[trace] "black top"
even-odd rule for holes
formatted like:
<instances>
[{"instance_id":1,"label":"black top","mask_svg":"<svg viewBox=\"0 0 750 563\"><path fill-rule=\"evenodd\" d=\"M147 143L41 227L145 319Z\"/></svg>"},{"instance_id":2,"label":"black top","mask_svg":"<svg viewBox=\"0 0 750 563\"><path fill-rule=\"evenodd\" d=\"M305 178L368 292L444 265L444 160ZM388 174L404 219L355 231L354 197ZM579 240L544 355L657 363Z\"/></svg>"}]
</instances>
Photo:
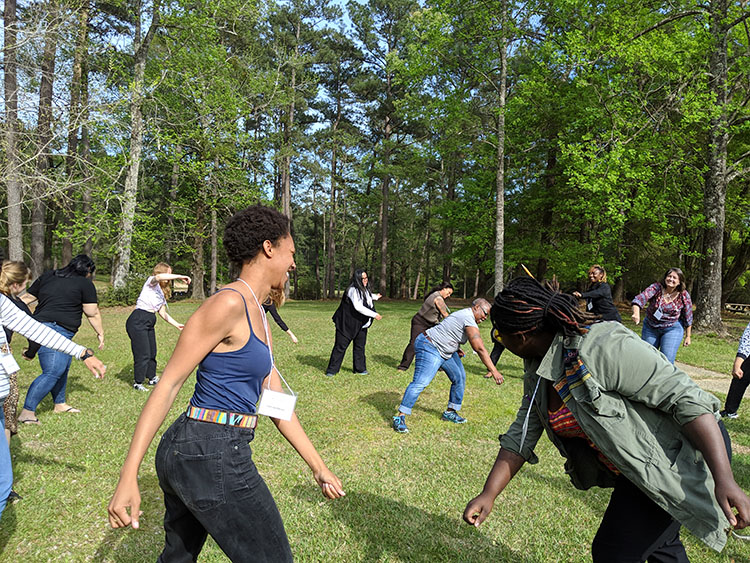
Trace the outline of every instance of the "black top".
<instances>
[{"instance_id":1,"label":"black top","mask_svg":"<svg viewBox=\"0 0 750 563\"><path fill-rule=\"evenodd\" d=\"M80 328L84 304L98 303L96 290L90 278L75 275L67 278L55 276L53 271L45 271L32 285L27 291L39 300L33 317L40 322L53 322L74 333Z\"/></svg>"},{"instance_id":2,"label":"black top","mask_svg":"<svg viewBox=\"0 0 750 563\"><path fill-rule=\"evenodd\" d=\"M619 312L615 306L612 299L611 289L608 283L604 282L597 282L589 286L589 290L580 294L587 302L587 310L592 313L600 315L603 320L608 320L622 322Z\"/></svg>"},{"instance_id":3,"label":"black top","mask_svg":"<svg viewBox=\"0 0 750 563\"><path fill-rule=\"evenodd\" d=\"M31 316L31 312L27 305L19 298L17 296L7 295L8 299L15 305L23 312L30 316ZM3 327L5 332L7 342L10 343L12 339L13 331L6 327Z\"/></svg>"},{"instance_id":4,"label":"black top","mask_svg":"<svg viewBox=\"0 0 750 563\"><path fill-rule=\"evenodd\" d=\"M367 324L372 318L365 315L356 310L351 300L348 296L348 288L343 296L339 306L332 317L337 330L343 334L348 338L353 339L366 323ZM363 305L369 309L375 311L374 305L372 306L367 305L366 301L363 301Z\"/></svg>"},{"instance_id":5,"label":"black top","mask_svg":"<svg viewBox=\"0 0 750 563\"><path fill-rule=\"evenodd\" d=\"M268 300L262 305L265 312L270 313L272 317L279 327L285 332L289 330L286 324L280 316L277 309L275 305L272 301Z\"/></svg>"}]
</instances>

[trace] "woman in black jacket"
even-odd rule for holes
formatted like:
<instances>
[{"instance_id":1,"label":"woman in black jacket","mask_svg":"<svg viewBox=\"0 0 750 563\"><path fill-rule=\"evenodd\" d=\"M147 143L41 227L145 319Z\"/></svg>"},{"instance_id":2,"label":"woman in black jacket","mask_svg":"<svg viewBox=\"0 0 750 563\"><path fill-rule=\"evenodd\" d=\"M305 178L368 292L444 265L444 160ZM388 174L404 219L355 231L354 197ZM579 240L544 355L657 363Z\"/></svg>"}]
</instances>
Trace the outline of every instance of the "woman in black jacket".
<instances>
[{"instance_id":1,"label":"woman in black jacket","mask_svg":"<svg viewBox=\"0 0 750 563\"><path fill-rule=\"evenodd\" d=\"M365 349L368 328L371 324L373 318L379 320L383 317L375 311L373 302L382 296L378 294L372 294L368 287L368 276L364 270L359 269L354 272L349 286L332 318L336 328L335 342L326 371L326 376L333 377L340 369L346 350L351 342L354 341L353 354L353 370L356 375L367 375Z\"/></svg>"},{"instance_id":2,"label":"woman in black jacket","mask_svg":"<svg viewBox=\"0 0 750 563\"><path fill-rule=\"evenodd\" d=\"M613 302L611 289L607 281L606 271L600 265L593 265L588 272L588 276L590 284L587 290L582 293L576 291L572 293L575 297L586 300L588 312L600 316L602 320L615 321L622 322L621 316Z\"/></svg>"}]
</instances>

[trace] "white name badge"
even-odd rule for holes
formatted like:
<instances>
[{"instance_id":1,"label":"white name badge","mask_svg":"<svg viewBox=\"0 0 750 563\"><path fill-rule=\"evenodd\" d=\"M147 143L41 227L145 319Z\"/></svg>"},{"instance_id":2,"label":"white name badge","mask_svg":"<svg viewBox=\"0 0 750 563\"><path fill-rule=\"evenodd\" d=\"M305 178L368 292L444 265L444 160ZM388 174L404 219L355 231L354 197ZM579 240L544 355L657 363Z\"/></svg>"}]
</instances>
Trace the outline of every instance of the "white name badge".
<instances>
[{"instance_id":1,"label":"white name badge","mask_svg":"<svg viewBox=\"0 0 750 563\"><path fill-rule=\"evenodd\" d=\"M20 370L20 367L14 358L11 354L6 354L1 356L0 357L0 362L6 374L14 373Z\"/></svg>"},{"instance_id":2,"label":"white name badge","mask_svg":"<svg viewBox=\"0 0 750 563\"><path fill-rule=\"evenodd\" d=\"M661 320L662 316L663 318L663 311L662 313L661 309L657 309L654 313L654 318L657 320Z\"/></svg>"},{"instance_id":3,"label":"white name badge","mask_svg":"<svg viewBox=\"0 0 750 563\"><path fill-rule=\"evenodd\" d=\"M593 302L591 301L590 300L587 304L587 310L590 311L593 309Z\"/></svg>"},{"instance_id":4,"label":"white name badge","mask_svg":"<svg viewBox=\"0 0 750 563\"><path fill-rule=\"evenodd\" d=\"M268 388L264 388L257 406L257 412L258 414L287 421L291 419L298 396L272 390Z\"/></svg>"}]
</instances>

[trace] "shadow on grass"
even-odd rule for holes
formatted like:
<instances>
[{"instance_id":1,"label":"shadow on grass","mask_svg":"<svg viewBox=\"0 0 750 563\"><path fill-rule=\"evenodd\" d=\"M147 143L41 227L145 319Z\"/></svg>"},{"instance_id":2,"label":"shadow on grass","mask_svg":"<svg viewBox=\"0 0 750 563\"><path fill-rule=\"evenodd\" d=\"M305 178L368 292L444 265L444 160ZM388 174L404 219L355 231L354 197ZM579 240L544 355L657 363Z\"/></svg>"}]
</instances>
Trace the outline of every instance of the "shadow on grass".
<instances>
[{"instance_id":1,"label":"shadow on grass","mask_svg":"<svg viewBox=\"0 0 750 563\"><path fill-rule=\"evenodd\" d=\"M128 563L144 561L155 561L163 549L164 545L163 522L163 504L156 506L144 506L145 502L140 508L148 514L148 518L141 517L141 528L137 531L129 527L124 529L111 529L108 524L104 536L93 557L92 561L111 561L121 563ZM139 483L142 499L147 498L145 492L151 493L155 488L161 501L162 498L156 475L149 475L139 479Z\"/></svg>"},{"instance_id":2,"label":"shadow on grass","mask_svg":"<svg viewBox=\"0 0 750 563\"><path fill-rule=\"evenodd\" d=\"M328 363L328 357L308 355L298 355L296 358L301 364L306 365L315 369L319 371L324 372L327 367Z\"/></svg>"},{"instance_id":3,"label":"shadow on grass","mask_svg":"<svg viewBox=\"0 0 750 563\"><path fill-rule=\"evenodd\" d=\"M133 366L132 362L124 367L117 373L113 374L115 378L131 386L134 381Z\"/></svg>"},{"instance_id":4,"label":"shadow on grass","mask_svg":"<svg viewBox=\"0 0 750 563\"><path fill-rule=\"evenodd\" d=\"M357 553L351 553L351 560L374 561L398 560L405 561L510 561L522 563L534 563L536 559L530 558L503 545L501 541L493 540L475 528L465 524L457 513L455 518L433 514L400 501L371 493L348 490L346 497L326 505L331 515L340 520L350 531L360 545ZM319 497L313 488L300 486L295 488L294 495L316 507L320 504Z\"/></svg>"},{"instance_id":5,"label":"shadow on grass","mask_svg":"<svg viewBox=\"0 0 750 563\"><path fill-rule=\"evenodd\" d=\"M392 368L395 373L396 368L400 362L400 358L396 359L395 357L383 354L375 354L369 357L375 362L382 364L388 368Z\"/></svg>"},{"instance_id":6,"label":"shadow on grass","mask_svg":"<svg viewBox=\"0 0 750 563\"><path fill-rule=\"evenodd\" d=\"M13 535L16 529L17 525L16 509L14 504L7 504L2 514L2 524L0 527L0 554L4 553L6 547L10 539Z\"/></svg>"},{"instance_id":7,"label":"shadow on grass","mask_svg":"<svg viewBox=\"0 0 750 563\"><path fill-rule=\"evenodd\" d=\"M390 425L396 409L397 409L403 396L403 392L379 391L363 397L362 401L376 408L383 419ZM442 416L443 411L420 406L418 401L413 408L413 414L424 413L438 416Z\"/></svg>"}]
</instances>

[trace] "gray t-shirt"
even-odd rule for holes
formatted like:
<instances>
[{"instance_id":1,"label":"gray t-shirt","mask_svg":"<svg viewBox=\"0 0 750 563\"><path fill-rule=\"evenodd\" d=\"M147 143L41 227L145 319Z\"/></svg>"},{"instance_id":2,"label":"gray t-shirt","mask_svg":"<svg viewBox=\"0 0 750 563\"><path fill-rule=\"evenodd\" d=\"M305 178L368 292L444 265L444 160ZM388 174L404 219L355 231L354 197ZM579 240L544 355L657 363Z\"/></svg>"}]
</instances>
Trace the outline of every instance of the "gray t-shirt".
<instances>
[{"instance_id":1,"label":"gray t-shirt","mask_svg":"<svg viewBox=\"0 0 750 563\"><path fill-rule=\"evenodd\" d=\"M459 349L460 345L469 340L465 330L467 326L478 328L473 312L471 308L465 308L451 314L447 317L438 325L427 330L426 333L440 354L444 359L448 359Z\"/></svg>"}]
</instances>

